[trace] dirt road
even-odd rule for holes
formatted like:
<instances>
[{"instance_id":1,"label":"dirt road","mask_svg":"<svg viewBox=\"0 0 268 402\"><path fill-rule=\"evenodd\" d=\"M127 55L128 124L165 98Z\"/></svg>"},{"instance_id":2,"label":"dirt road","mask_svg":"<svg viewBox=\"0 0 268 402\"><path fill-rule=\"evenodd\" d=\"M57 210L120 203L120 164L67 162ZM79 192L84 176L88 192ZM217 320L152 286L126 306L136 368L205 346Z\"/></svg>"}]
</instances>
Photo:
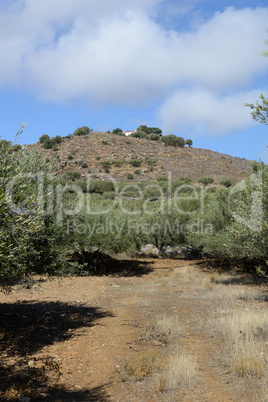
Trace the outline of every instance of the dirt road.
<instances>
[{"instance_id":1,"label":"dirt road","mask_svg":"<svg viewBox=\"0 0 268 402\"><path fill-rule=\"evenodd\" d=\"M30 401L38 400L57 401L244 401L253 401L261 383L257 380L239 378L231 373L225 358L224 338L213 328L213 319L223 307L228 308L229 298L224 290L221 295L211 281L209 275L192 262L179 260L150 259L142 261L141 276L136 269L135 276L110 276L38 280L30 290L19 286L9 295L0 294L2 323L1 333L1 350L2 400L21 400L24 396ZM185 351L195 364L195 373L189 382L167 387L161 383L167 364L176 351ZM48 369L48 380L43 383L37 376L29 382L33 371L39 367L40 359L52 355L54 363L60 366L61 375L58 382L54 382ZM159 331L156 321L164 317L175 319L181 330L177 336L171 336L171 329ZM25 364L32 369L25 381L19 369L25 368ZM11 386L11 373L15 366L16 376ZM239 306L247 301L239 300ZM159 359L159 365L153 362Z\"/></svg>"}]
</instances>

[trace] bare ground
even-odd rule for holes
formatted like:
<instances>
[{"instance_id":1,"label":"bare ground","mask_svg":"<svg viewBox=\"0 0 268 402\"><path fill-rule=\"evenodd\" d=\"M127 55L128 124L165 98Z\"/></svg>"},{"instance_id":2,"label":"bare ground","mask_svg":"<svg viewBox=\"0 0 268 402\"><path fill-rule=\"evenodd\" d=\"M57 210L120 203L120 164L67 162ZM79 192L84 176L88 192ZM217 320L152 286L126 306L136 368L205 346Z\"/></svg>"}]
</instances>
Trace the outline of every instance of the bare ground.
<instances>
[{"instance_id":1,"label":"bare ground","mask_svg":"<svg viewBox=\"0 0 268 402\"><path fill-rule=\"evenodd\" d=\"M197 264L190 261L155 259L142 260L141 275L136 271L134 276L79 277L58 279L36 278L35 284L29 289L19 285L8 295L0 294L0 334L1 350L0 373L0 400L49 401L243 401L266 400L263 378L237 376L230 368L226 341L213 322L224 311L239 309L253 309L267 312L266 287L254 287L243 278L236 278L217 284L211 283L211 273L205 272ZM162 372L176 349L185 351L197 362L197 372L189 384L182 384L174 389L162 389L157 380L157 370L141 370L140 375L127 369L139 358L149 353L160 358L163 363ZM157 317L176 317L182 329L182 334L172 338L168 333L159 333L156 329ZM238 294L240 290L246 294L252 292L260 296L250 301ZM59 370L62 374L58 380L56 375Z\"/></svg>"}]
</instances>

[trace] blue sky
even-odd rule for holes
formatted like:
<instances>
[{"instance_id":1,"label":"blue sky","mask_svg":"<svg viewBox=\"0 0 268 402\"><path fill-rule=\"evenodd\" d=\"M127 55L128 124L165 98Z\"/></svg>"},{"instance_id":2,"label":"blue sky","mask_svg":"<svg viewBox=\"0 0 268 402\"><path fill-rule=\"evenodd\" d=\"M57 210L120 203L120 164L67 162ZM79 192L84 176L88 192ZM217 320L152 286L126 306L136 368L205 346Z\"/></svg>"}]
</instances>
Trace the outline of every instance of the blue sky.
<instances>
[{"instance_id":1,"label":"blue sky","mask_svg":"<svg viewBox=\"0 0 268 402\"><path fill-rule=\"evenodd\" d=\"M252 120L249 109L244 106L246 102L255 103L261 93L268 97L268 58L260 54L267 50L268 30L268 6L266 1L158 0L54 0L0 0L0 109L1 113L0 136L11 141L23 122L28 122L21 139L22 144L37 142L42 134L65 136L84 124L97 131L106 131L119 127L125 130L132 130L143 124L161 127L164 134L174 134L192 139L195 147L210 149L247 159L261 159L268 162L268 126L262 126Z\"/></svg>"}]
</instances>

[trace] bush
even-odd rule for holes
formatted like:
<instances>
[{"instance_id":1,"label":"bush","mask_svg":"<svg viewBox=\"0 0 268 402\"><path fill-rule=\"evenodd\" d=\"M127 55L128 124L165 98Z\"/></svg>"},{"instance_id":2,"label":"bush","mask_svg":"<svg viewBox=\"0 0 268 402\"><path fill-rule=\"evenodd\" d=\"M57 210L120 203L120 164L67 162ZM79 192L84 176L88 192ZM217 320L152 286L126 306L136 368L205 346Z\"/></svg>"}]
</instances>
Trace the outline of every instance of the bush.
<instances>
[{"instance_id":1,"label":"bush","mask_svg":"<svg viewBox=\"0 0 268 402\"><path fill-rule=\"evenodd\" d=\"M185 142L185 145L188 145L190 148L193 144L193 141L191 139L187 139Z\"/></svg>"},{"instance_id":2,"label":"bush","mask_svg":"<svg viewBox=\"0 0 268 402\"><path fill-rule=\"evenodd\" d=\"M71 180L79 179L81 177L81 173L77 171L67 171L64 176L66 179Z\"/></svg>"},{"instance_id":3,"label":"bush","mask_svg":"<svg viewBox=\"0 0 268 402\"><path fill-rule=\"evenodd\" d=\"M141 170L136 170L133 172L137 175L140 175L141 174Z\"/></svg>"},{"instance_id":4,"label":"bush","mask_svg":"<svg viewBox=\"0 0 268 402\"><path fill-rule=\"evenodd\" d=\"M135 132L131 134L130 133L130 137L138 138L141 139L145 139L147 135L145 132L141 131L142 132Z\"/></svg>"},{"instance_id":5,"label":"bush","mask_svg":"<svg viewBox=\"0 0 268 402\"><path fill-rule=\"evenodd\" d=\"M81 166L83 168L88 168L88 163L84 162L83 162Z\"/></svg>"},{"instance_id":6,"label":"bush","mask_svg":"<svg viewBox=\"0 0 268 402\"><path fill-rule=\"evenodd\" d=\"M46 140L50 140L50 136L46 134L44 134L39 138L39 141L42 145Z\"/></svg>"},{"instance_id":7,"label":"bush","mask_svg":"<svg viewBox=\"0 0 268 402\"><path fill-rule=\"evenodd\" d=\"M50 139L46 139L43 143L43 147L46 149L50 149L54 147L55 145L56 147L56 142L54 138Z\"/></svg>"},{"instance_id":8,"label":"bush","mask_svg":"<svg viewBox=\"0 0 268 402\"><path fill-rule=\"evenodd\" d=\"M156 160L146 157L145 161L148 165L152 165L157 163L157 160Z\"/></svg>"},{"instance_id":9,"label":"bush","mask_svg":"<svg viewBox=\"0 0 268 402\"><path fill-rule=\"evenodd\" d=\"M134 167L140 167L141 163L143 162L142 159L135 158L129 161L127 162Z\"/></svg>"},{"instance_id":10,"label":"bush","mask_svg":"<svg viewBox=\"0 0 268 402\"><path fill-rule=\"evenodd\" d=\"M73 133L73 135L78 136L83 136L88 134L92 132L93 130L86 126L82 126L84 127L77 128Z\"/></svg>"},{"instance_id":11,"label":"bush","mask_svg":"<svg viewBox=\"0 0 268 402\"><path fill-rule=\"evenodd\" d=\"M155 134L151 133L151 134L146 135L146 137L144 137L148 140L153 141L158 141L162 138L161 137L159 134Z\"/></svg>"},{"instance_id":12,"label":"bush","mask_svg":"<svg viewBox=\"0 0 268 402\"><path fill-rule=\"evenodd\" d=\"M17 144L16 144L14 145L13 145L11 149L13 153L14 152L17 152L22 149L21 145Z\"/></svg>"},{"instance_id":13,"label":"bush","mask_svg":"<svg viewBox=\"0 0 268 402\"><path fill-rule=\"evenodd\" d=\"M126 162L123 160L113 160L112 163L115 167L120 167Z\"/></svg>"},{"instance_id":14,"label":"bush","mask_svg":"<svg viewBox=\"0 0 268 402\"><path fill-rule=\"evenodd\" d=\"M163 141L166 146L183 147L184 147L185 143L185 140L181 137L177 137L173 134L169 134L171 135L163 136L161 137L161 141Z\"/></svg>"},{"instance_id":15,"label":"bush","mask_svg":"<svg viewBox=\"0 0 268 402\"><path fill-rule=\"evenodd\" d=\"M103 139L102 144L107 145L108 145L108 143L105 139L104 141Z\"/></svg>"},{"instance_id":16,"label":"bush","mask_svg":"<svg viewBox=\"0 0 268 402\"><path fill-rule=\"evenodd\" d=\"M235 182L231 180L227 179L228 180L223 180L219 183L222 185L228 188L229 187L231 187Z\"/></svg>"},{"instance_id":17,"label":"bush","mask_svg":"<svg viewBox=\"0 0 268 402\"><path fill-rule=\"evenodd\" d=\"M113 130L112 133L113 134L123 136L125 136L125 134L122 129L118 128L117 128Z\"/></svg>"},{"instance_id":18,"label":"bush","mask_svg":"<svg viewBox=\"0 0 268 402\"><path fill-rule=\"evenodd\" d=\"M70 155L69 153L68 158L70 160L74 159L74 157L71 153Z\"/></svg>"},{"instance_id":19,"label":"bush","mask_svg":"<svg viewBox=\"0 0 268 402\"><path fill-rule=\"evenodd\" d=\"M94 180L90 182L90 192L93 193L102 194L108 192L114 192L115 188L114 189L114 184L110 181L109 181Z\"/></svg>"},{"instance_id":20,"label":"bush","mask_svg":"<svg viewBox=\"0 0 268 402\"><path fill-rule=\"evenodd\" d=\"M63 138L59 135L55 136L54 138L57 144L60 144L63 140Z\"/></svg>"},{"instance_id":21,"label":"bush","mask_svg":"<svg viewBox=\"0 0 268 402\"><path fill-rule=\"evenodd\" d=\"M103 168L110 168L112 164L112 162L108 161L102 161L101 164Z\"/></svg>"},{"instance_id":22,"label":"bush","mask_svg":"<svg viewBox=\"0 0 268 402\"><path fill-rule=\"evenodd\" d=\"M142 125L137 128L137 132L143 132L147 135L152 134L156 134L160 136L162 135L162 130L160 128L156 127L147 127L146 125Z\"/></svg>"},{"instance_id":23,"label":"bush","mask_svg":"<svg viewBox=\"0 0 268 402\"><path fill-rule=\"evenodd\" d=\"M134 175L130 173L126 173L128 174L126 176L127 180L132 180L134 177Z\"/></svg>"},{"instance_id":24,"label":"bush","mask_svg":"<svg viewBox=\"0 0 268 402\"><path fill-rule=\"evenodd\" d=\"M45 182L45 186L49 183L47 178L48 166L37 151L32 151L28 153L22 149L19 153L10 152L12 144L4 144L2 143L0 147L0 157L1 161L0 168L0 205L1 227L0 258L0 286L12 285L17 280L34 273L48 272L63 262L62 255L62 251L56 250L57 244L61 243L60 236L61 238L60 230L56 228L53 214L52 216L40 214L34 212L38 205L37 192L38 183L34 177L30 179L25 180L25 175L38 172L42 172ZM5 195L7 190L7 186L11 178L17 178L12 189L12 200L15 206L10 205ZM22 176L21 180L19 177L20 173Z\"/></svg>"},{"instance_id":25,"label":"bush","mask_svg":"<svg viewBox=\"0 0 268 402\"><path fill-rule=\"evenodd\" d=\"M203 177L205 178L201 178L197 181L200 183L204 184L205 186L209 184L212 184L214 181L214 179L210 177Z\"/></svg>"}]
</instances>

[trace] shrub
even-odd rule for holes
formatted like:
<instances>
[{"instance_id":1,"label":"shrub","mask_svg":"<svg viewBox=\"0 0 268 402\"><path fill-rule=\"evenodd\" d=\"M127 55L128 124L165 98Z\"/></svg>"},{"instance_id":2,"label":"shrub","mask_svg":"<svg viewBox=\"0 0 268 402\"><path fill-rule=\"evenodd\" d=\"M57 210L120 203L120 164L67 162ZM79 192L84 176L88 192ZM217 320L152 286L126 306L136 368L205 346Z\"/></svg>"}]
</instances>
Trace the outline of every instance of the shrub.
<instances>
[{"instance_id":1,"label":"shrub","mask_svg":"<svg viewBox=\"0 0 268 402\"><path fill-rule=\"evenodd\" d=\"M126 372L130 375L135 377L135 379L139 381L148 376L156 372L160 371L164 368L164 364L162 359L152 350L147 350L149 351L142 352L134 359L127 362L126 367Z\"/></svg>"},{"instance_id":2,"label":"shrub","mask_svg":"<svg viewBox=\"0 0 268 402\"><path fill-rule=\"evenodd\" d=\"M130 137L138 138L143 139L145 139L147 135L145 132L141 131L142 132L135 132L131 134L130 133Z\"/></svg>"},{"instance_id":3,"label":"shrub","mask_svg":"<svg viewBox=\"0 0 268 402\"><path fill-rule=\"evenodd\" d=\"M81 173L77 171L67 171L64 176L66 179L71 180L79 179L81 177Z\"/></svg>"},{"instance_id":4,"label":"shrub","mask_svg":"<svg viewBox=\"0 0 268 402\"><path fill-rule=\"evenodd\" d=\"M162 138L161 137L159 134L155 134L151 133L151 134L146 135L146 137L144 137L148 140L153 141L158 141Z\"/></svg>"},{"instance_id":5,"label":"shrub","mask_svg":"<svg viewBox=\"0 0 268 402\"><path fill-rule=\"evenodd\" d=\"M55 136L54 138L57 144L61 143L63 140L63 138L59 135Z\"/></svg>"},{"instance_id":6,"label":"shrub","mask_svg":"<svg viewBox=\"0 0 268 402\"><path fill-rule=\"evenodd\" d=\"M120 167L126 162L123 160L113 160L112 163L115 167Z\"/></svg>"},{"instance_id":7,"label":"shrub","mask_svg":"<svg viewBox=\"0 0 268 402\"><path fill-rule=\"evenodd\" d=\"M135 170L134 172L136 175L140 175L141 174L141 170L137 170L139 169Z\"/></svg>"},{"instance_id":8,"label":"shrub","mask_svg":"<svg viewBox=\"0 0 268 402\"><path fill-rule=\"evenodd\" d=\"M108 143L105 139L104 141L103 139L102 144L107 145L108 145Z\"/></svg>"},{"instance_id":9,"label":"shrub","mask_svg":"<svg viewBox=\"0 0 268 402\"><path fill-rule=\"evenodd\" d=\"M0 168L0 205L1 227L0 258L0 286L12 285L15 281L33 273L42 273L47 272L63 262L61 259L62 252L56 249L61 231L56 228L53 221L54 217L37 213L26 212L33 210L37 207L38 203L37 194L37 180L33 178L26 180L23 177L27 173L43 172L45 183L48 184L48 166L40 154L34 150L29 152L24 150L18 154L11 151L12 143L1 143L0 150L0 157L1 161ZM13 205L9 203L5 196L7 185L13 177L17 179L13 186L12 197ZM22 173L22 178L18 177ZM19 132L22 132L23 126Z\"/></svg>"},{"instance_id":10,"label":"shrub","mask_svg":"<svg viewBox=\"0 0 268 402\"><path fill-rule=\"evenodd\" d=\"M110 174L110 169L108 167L104 167L104 172L108 174L109 172Z\"/></svg>"},{"instance_id":11,"label":"shrub","mask_svg":"<svg viewBox=\"0 0 268 402\"><path fill-rule=\"evenodd\" d=\"M134 175L130 173L126 173L128 174L126 176L127 180L132 180L134 177Z\"/></svg>"},{"instance_id":12,"label":"shrub","mask_svg":"<svg viewBox=\"0 0 268 402\"><path fill-rule=\"evenodd\" d=\"M68 158L70 160L74 159L74 157L71 153L70 155L69 153Z\"/></svg>"},{"instance_id":13,"label":"shrub","mask_svg":"<svg viewBox=\"0 0 268 402\"><path fill-rule=\"evenodd\" d=\"M53 148L56 144L56 142L54 138L50 139L46 139L43 143L43 145L45 149L49 149Z\"/></svg>"},{"instance_id":14,"label":"shrub","mask_svg":"<svg viewBox=\"0 0 268 402\"><path fill-rule=\"evenodd\" d=\"M128 163L134 167L140 167L141 163L143 162L142 159L135 158L131 160L128 162Z\"/></svg>"},{"instance_id":15,"label":"shrub","mask_svg":"<svg viewBox=\"0 0 268 402\"><path fill-rule=\"evenodd\" d=\"M148 157L147 156L145 160L147 164L152 165L157 163L157 160L152 159Z\"/></svg>"},{"instance_id":16,"label":"shrub","mask_svg":"<svg viewBox=\"0 0 268 402\"><path fill-rule=\"evenodd\" d=\"M203 177L205 178L201 178L197 181L200 183L204 184L205 186L209 184L212 184L214 181L214 179L210 177Z\"/></svg>"},{"instance_id":17,"label":"shrub","mask_svg":"<svg viewBox=\"0 0 268 402\"><path fill-rule=\"evenodd\" d=\"M169 134L171 135L163 136L161 137L161 141L163 141L166 146L183 147L184 147L185 143L185 141L182 137L178 137L173 134Z\"/></svg>"},{"instance_id":18,"label":"shrub","mask_svg":"<svg viewBox=\"0 0 268 402\"><path fill-rule=\"evenodd\" d=\"M222 185L228 188L229 187L231 187L234 183L234 181L227 179L228 180L223 180L219 183Z\"/></svg>"},{"instance_id":19,"label":"shrub","mask_svg":"<svg viewBox=\"0 0 268 402\"><path fill-rule=\"evenodd\" d=\"M83 168L88 168L88 163L84 162L83 162L81 166Z\"/></svg>"},{"instance_id":20,"label":"shrub","mask_svg":"<svg viewBox=\"0 0 268 402\"><path fill-rule=\"evenodd\" d=\"M176 135L172 134L168 134L170 135L164 135L161 139L165 145L175 147L179 147L183 148L185 144L184 138L180 137L176 137Z\"/></svg>"},{"instance_id":21,"label":"shrub","mask_svg":"<svg viewBox=\"0 0 268 402\"><path fill-rule=\"evenodd\" d=\"M84 126L83 127L77 128L73 133L73 135L78 136L83 136L88 134L94 130L89 128L90 127Z\"/></svg>"},{"instance_id":22,"label":"shrub","mask_svg":"<svg viewBox=\"0 0 268 402\"><path fill-rule=\"evenodd\" d=\"M13 153L14 152L17 152L22 149L21 145L17 144L16 144L14 145L13 145L11 149Z\"/></svg>"},{"instance_id":23,"label":"shrub","mask_svg":"<svg viewBox=\"0 0 268 402\"><path fill-rule=\"evenodd\" d=\"M50 140L50 136L46 134L43 134L39 139L39 141L42 145L47 139Z\"/></svg>"},{"instance_id":24,"label":"shrub","mask_svg":"<svg viewBox=\"0 0 268 402\"><path fill-rule=\"evenodd\" d=\"M110 181L94 180L90 182L90 192L93 193L102 194L106 192L110 192L109 193L114 191L114 184Z\"/></svg>"},{"instance_id":25,"label":"shrub","mask_svg":"<svg viewBox=\"0 0 268 402\"><path fill-rule=\"evenodd\" d=\"M163 182L163 181L167 182L168 180L168 178L167 177L163 177L159 176L161 177L157 177L157 181L159 182Z\"/></svg>"},{"instance_id":26,"label":"shrub","mask_svg":"<svg viewBox=\"0 0 268 402\"><path fill-rule=\"evenodd\" d=\"M100 160L100 156L97 156L96 159L98 162Z\"/></svg>"},{"instance_id":27,"label":"shrub","mask_svg":"<svg viewBox=\"0 0 268 402\"><path fill-rule=\"evenodd\" d=\"M112 162L108 161L102 161L101 164L103 168L110 168L112 164Z\"/></svg>"},{"instance_id":28,"label":"shrub","mask_svg":"<svg viewBox=\"0 0 268 402\"><path fill-rule=\"evenodd\" d=\"M185 142L185 145L188 145L190 148L193 144L193 141L191 139L187 139Z\"/></svg>"},{"instance_id":29,"label":"shrub","mask_svg":"<svg viewBox=\"0 0 268 402\"><path fill-rule=\"evenodd\" d=\"M125 136L125 134L122 129L118 128L117 128L113 130L112 133L113 134L123 136Z\"/></svg>"},{"instance_id":30,"label":"shrub","mask_svg":"<svg viewBox=\"0 0 268 402\"><path fill-rule=\"evenodd\" d=\"M141 125L137 128L137 132L143 132L147 135L152 134L156 134L160 136L162 135L162 130L160 128L156 127L148 127L145 125Z\"/></svg>"}]
</instances>

